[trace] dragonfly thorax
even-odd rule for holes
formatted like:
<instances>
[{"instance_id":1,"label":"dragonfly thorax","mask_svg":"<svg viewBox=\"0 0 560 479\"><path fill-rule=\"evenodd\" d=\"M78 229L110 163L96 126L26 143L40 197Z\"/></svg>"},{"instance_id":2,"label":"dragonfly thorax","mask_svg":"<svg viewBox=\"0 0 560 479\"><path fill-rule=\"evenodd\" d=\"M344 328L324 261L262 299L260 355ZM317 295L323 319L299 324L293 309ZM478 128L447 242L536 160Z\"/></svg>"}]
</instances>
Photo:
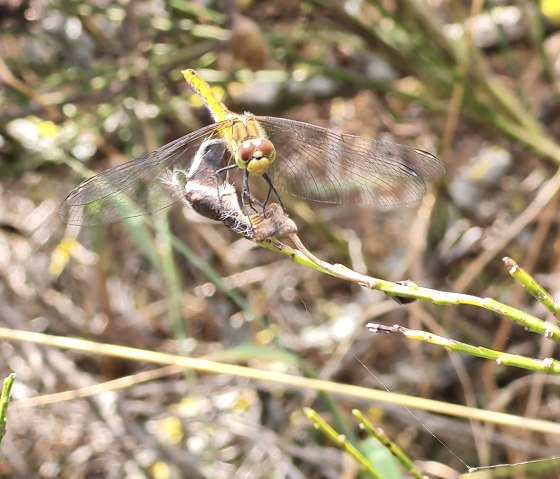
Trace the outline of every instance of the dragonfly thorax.
<instances>
[{"instance_id":1,"label":"dragonfly thorax","mask_svg":"<svg viewBox=\"0 0 560 479\"><path fill-rule=\"evenodd\" d=\"M265 138L250 138L241 142L237 148L235 155L235 161L238 167L243 170L247 170L249 174L256 175L261 175L267 172L270 165L274 162L276 154L274 146L271 141Z\"/></svg>"}]
</instances>

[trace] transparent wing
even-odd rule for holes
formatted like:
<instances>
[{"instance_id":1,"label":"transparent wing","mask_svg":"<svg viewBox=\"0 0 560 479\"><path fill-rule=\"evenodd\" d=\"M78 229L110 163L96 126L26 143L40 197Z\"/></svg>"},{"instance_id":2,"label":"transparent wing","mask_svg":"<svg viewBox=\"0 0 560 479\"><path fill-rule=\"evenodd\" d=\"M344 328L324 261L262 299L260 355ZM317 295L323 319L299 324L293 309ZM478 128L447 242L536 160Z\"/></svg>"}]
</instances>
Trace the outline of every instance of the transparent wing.
<instances>
[{"instance_id":1,"label":"transparent wing","mask_svg":"<svg viewBox=\"0 0 560 479\"><path fill-rule=\"evenodd\" d=\"M445 170L441 161L431 154L406 146L341 133L302 122L272 117L256 117L276 149L276 161L270 166L269 175L275 187L292 195L321 202L363 205L372 205L383 207L414 203L422 197L426 190L426 181L442 176Z\"/></svg>"},{"instance_id":2,"label":"transparent wing","mask_svg":"<svg viewBox=\"0 0 560 479\"><path fill-rule=\"evenodd\" d=\"M221 138L221 132L231 127L232 121L228 120L210 125L180 138L136 159L105 171L85 181L70 193L65 200L60 211L61 218L66 224L87 225L115 222L122 219L142 215L168 207L185 196L185 187L186 178L201 146L205 142ZM196 161L204 160L199 157Z\"/></svg>"}]
</instances>

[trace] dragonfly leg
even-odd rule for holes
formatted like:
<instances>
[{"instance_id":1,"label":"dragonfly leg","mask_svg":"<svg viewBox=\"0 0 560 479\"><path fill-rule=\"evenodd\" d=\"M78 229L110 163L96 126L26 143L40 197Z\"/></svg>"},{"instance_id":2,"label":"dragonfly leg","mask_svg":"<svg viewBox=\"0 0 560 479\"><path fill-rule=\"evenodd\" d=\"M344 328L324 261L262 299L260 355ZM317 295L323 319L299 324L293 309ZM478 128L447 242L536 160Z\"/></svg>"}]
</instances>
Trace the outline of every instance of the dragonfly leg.
<instances>
[{"instance_id":1,"label":"dragonfly leg","mask_svg":"<svg viewBox=\"0 0 560 479\"><path fill-rule=\"evenodd\" d=\"M263 208L267 205L272 191L275 195L278 200L278 201L284 212L285 213L286 213L286 209L279 195L270 178L267 173L263 173L263 177L269 186L269 190L266 199L264 203Z\"/></svg>"},{"instance_id":2,"label":"dragonfly leg","mask_svg":"<svg viewBox=\"0 0 560 479\"><path fill-rule=\"evenodd\" d=\"M220 187L219 175L223 173L227 174L228 171L237 167L236 163L228 166L217 169L214 174L215 183L217 191L218 198L219 198L221 202ZM226 178L227 180L227 175Z\"/></svg>"},{"instance_id":3,"label":"dragonfly leg","mask_svg":"<svg viewBox=\"0 0 560 479\"><path fill-rule=\"evenodd\" d=\"M253 196L250 192L249 185L249 174L247 170L244 170L243 176L242 191L242 203L245 209L247 205L245 202L246 199L250 208L256 213L259 211L255 208L254 203L262 207L262 204L255 198Z\"/></svg>"}]
</instances>

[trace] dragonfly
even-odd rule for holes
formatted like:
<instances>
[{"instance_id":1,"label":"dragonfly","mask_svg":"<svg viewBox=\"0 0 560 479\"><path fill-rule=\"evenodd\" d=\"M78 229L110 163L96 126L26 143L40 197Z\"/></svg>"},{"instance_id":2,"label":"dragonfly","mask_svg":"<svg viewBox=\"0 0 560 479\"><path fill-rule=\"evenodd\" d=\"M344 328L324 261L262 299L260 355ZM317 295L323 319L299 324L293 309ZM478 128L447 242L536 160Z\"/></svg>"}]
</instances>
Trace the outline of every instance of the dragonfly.
<instances>
[{"instance_id":1,"label":"dragonfly","mask_svg":"<svg viewBox=\"0 0 560 479\"><path fill-rule=\"evenodd\" d=\"M243 195L247 192L250 177L262 177L273 192L278 196L277 190L301 198L318 202L385 208L416 203L425 193L429 182L443 175L445 170L441 161L430 153L404 145L351 135L303 122L271 116L259 116L248 113L239 114L229 110L217 97L206 81L195 70L187 69L181 73L195 93L202 99L214 122L169 143L136 159L104 171L85 181L72 191L63 202L60 212L61 219L67 224L86 225L109 223L161 210L185 198L185 183L202 165L208 145L223 144L222 167L217 170L216 175L238 168L243 174Z\"/></svg>"}]
</instances>

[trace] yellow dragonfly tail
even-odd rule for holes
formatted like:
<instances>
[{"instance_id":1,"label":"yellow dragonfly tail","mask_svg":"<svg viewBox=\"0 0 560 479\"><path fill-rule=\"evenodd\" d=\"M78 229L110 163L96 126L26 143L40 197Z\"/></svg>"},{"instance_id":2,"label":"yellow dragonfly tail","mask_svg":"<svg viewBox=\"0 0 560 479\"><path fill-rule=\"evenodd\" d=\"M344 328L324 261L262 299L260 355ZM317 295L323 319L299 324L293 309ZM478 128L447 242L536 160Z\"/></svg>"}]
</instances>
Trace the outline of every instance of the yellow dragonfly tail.
<instances>
[{"instance_id":1,"label":"yellow dragonfly tail","mask_svg":"<svg viewBox=\"0 0 560 479\"><path fill-rule=\"evenodd\" d=\"M192 69L188 69L181 72L189 85L204 102L211 114L214 120L218 122L231 118L232 114L228 108L218 99L208 84L197 72Z\"/></svg>"}]
</instances>

